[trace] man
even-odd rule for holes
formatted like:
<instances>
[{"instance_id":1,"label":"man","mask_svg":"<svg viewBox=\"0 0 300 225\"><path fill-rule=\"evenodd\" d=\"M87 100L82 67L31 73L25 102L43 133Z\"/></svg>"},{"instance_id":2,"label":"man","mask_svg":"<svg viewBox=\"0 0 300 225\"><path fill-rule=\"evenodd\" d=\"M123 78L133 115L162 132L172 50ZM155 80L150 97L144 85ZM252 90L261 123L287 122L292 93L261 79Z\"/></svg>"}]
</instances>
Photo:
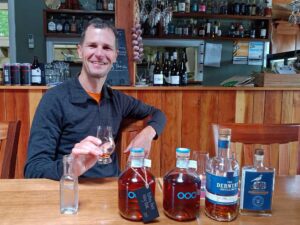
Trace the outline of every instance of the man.
<instances>
[{"instance_id":1,"label":"man","mask_svg":"<svg viewBox=\"0 0 300 225\"><path fill-rule=\"evenodd\" d=\"M101 153L99 146L102 142L96 137L96 129L98 125L108 125L112 126L114 139L116 138L122 120L129 117L138 119L142 119L150 115L150 119L147 126L132 140L125 152L128 152L130 147L143 147L148 155L149 154L152 139L161 133L166 121L164 114L159 110L140 101L108 87L105 83L108 74L117 58L117 45L116 32L115 28L98 18L89 22L82 35L81 40L78 46L78 54L82 61L82 68L79 76L68 81L47 91L41 100L36 112L32 125L28 148L28 156L24 171L25 177L30 178L36 178L40 177L58 180L61 176L63 171L62 158L64 154L71 154L75 160L73 165L76 175L82 175L82 177L105 177L118 176L120 171L117 163L116 152L111 157L113 162L106 165L100 165L96 163L98 158Z\"/></svg>"}]
</instances>

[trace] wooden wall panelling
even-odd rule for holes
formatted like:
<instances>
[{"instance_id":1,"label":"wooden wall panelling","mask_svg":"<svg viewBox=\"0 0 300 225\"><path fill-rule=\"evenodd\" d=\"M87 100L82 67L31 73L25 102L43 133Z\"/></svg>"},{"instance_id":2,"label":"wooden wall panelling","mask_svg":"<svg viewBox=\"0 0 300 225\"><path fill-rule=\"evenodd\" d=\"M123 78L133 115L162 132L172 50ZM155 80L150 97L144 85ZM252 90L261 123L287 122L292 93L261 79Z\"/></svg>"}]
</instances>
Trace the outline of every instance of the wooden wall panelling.
<instances>
[{"instance_id":1,"label":"wooden wall panelling","mask_svg":"<svg viewBox=\"0 0 300 225\"><path fill-rule=\"evenodd\" d=\"M275 123L279 124L281 121L281 109L282 95L282 91L266 91L265 102L265 109L268 109L265 111L264 118L264 123Z\"/></svg>"},{"instance_id":2,"label":"wooden wall panelling","mask_svg":"<svg viewBox=\"0 0 300 225\"><path fill-rule=\"evenodd\" d=\"M200 147L201 147L203 151L208 151L210 156L215 156L215 149L213 133L212 128L212 123L216 123L218 120L218 111L216 110L218 107L218 95L214 92L216 91L204 91L199 93L200 94L200 102L198 103L200 107L199 117L200 129Z\"/></svg>"},{"instance_id":3,"label":"wooden wall panelling","mask_svg":"<svg viewBox=\"0 0 300 225\"><path fill-rule=\"evenodd\" d=\"M194 91L186 91L188 92L183 92L182 97L182 118L181 125L182 123L181 130L181 141L182 139L181 145L182 147L186 147L191 149L191 151L197 151L203 150L201 145L200 138L202 130L200 126L200 122L202 118L201 114L200 113L201 95L202 94ZM192 152L191 153L192 156Z\"/></svg>"},{"instance_id":4,"label":"wooden wall panelling","mask_svg":"<svg viewBox=\"0 0 300 225\"><path fill-rule=\"evenodd\" d=\"M12 120L16 120L16 110L15 112L16 105L16 101L18 101L21 99L16 99L15 94L15 90L6 90L5 93L5 98L6 106L5 104L6 118L4 118L8 121Z\"/></svg>"},{"instance_id":5,"label":"wooden wall panelling","mask_svg":"<svg viewBox=\"0 0 300 225\"><path fill-rule=\"evenodd\" d=\"M252 122L255 123L262 123L264 122L265 104L265 91L254 91L253 96L253 115Z\"/></svg>"},{"instance_id":6,"label":"wooden wall panelling","mask_svg":"<svg viewBox=\"0 0 300 225\"><path fill-rule=\"evenodd\" d=\"M29 135L30 130L29 113L29 104L28 91L26 90L17 90L19 91L15 91L15 98L19 100L17 101L16 102L16 109L15 107L16 115L16 119L21 120L21 125L19 141L17 157L15 176L17 178L23 178L23 171L27 156L28 137Z\"/></svg>"},{"instance_id":7,"label":"wooden wall panelling","mask_svg":"<svg viewBox=\"0 0 300 225\"><path fill-rule=\"evenodd\" d=\"M236 96L236 91L218 91L218 108L216 108L216 109L218 113L218 122L235 122L235 112L236 102L235 104Z\"/></svg>"},{"instance_id":8,"label":"wooden wall panelling","mask_svg":"<svg viewBox=\"0 0 300 225\"><path fill-rule=\"evenodd\" d=\"M161 158L160 158L162 147L161 149L162 143L161 145L163 137L161 135L158 139L153 142L152 141L152 146L151 150L150 159L152 159L152 163L151 172L156 176L160 176L161 166ZM137 93L138 99L142 101L147 104L154 106L157 108L162 110L162 101L161 92L157 91L148 91L144 92L139 92Z\"/></svg>"},{"instance_id":9,"label":"wooden wall panelling","mask_svg":"<svg viewBox=\"0 0 300 225\"><path fill-rule=\"evenodd\" d=\"M162 110L166 115L167 119L167 123L162 136L163 143L161 151L161 175L163 176L166 172L175 167L176 157L175 150L182 145L181 135L182 125L182 92L178 91L166 91L162 93Z\"/></svg>"},{"instance_id":10,"label":"wooden wall panelling","mask_svg":"<svg viewBox=\"0 0 300 225\"><path fill-rule=\"evenodd\" d=\"M6 106L5 101L5 90L0 90L0 107L1 105L0 110L0 120L3 121L6 119L6 115L5 104Z\"/></svg>"}]
</instances>

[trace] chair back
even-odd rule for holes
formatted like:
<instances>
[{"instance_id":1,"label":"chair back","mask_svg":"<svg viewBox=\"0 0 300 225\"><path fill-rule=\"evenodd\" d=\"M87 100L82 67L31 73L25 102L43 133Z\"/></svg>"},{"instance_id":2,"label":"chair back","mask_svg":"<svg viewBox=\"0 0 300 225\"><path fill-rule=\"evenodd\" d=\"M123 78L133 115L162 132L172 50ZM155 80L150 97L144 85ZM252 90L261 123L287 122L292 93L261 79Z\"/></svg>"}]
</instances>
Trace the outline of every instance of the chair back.
<instances>
[{"instance_id":1,"label":"chair back","mask_svg":"<svg viewBox=\"0 0 300 225\"><path fill-rule=\"evenodd\" d=\"M270 166L275 168L278 175L291 175L300 174L300 124L257 124L235 123L221 123L219 124L213 124L213 130L215 131L217 127L221 128L222 127L230 128L232 132L231 137L231 150L241 165L252 165L254 152L256 148L263 148L265 153L264 161L266 166Z\"/></svg>"},{"instance_id":2,"label":"chair back","mask_svg":"<svg viewBox=\"0 0 300 225\"><path fill-rule=\"evenodd\" d=\"M147 119L148 117L142 120L130 119L125 119L122 123L120 129L118 140L116 145L118 150L117 153L118 153L119 165L120 170L123 171L126 167L129 154L124 154L123 152L127 147L131 141L146 125Z\"/></svg>"},{"instance_id":3,"label":"chair back","mask_svg":"<svg viewBox=\"0 0 300 225\"><path fill-rule=\"evenodd\" d=\"M17 155L18 144L20 131L21 122L19 121L3 122L0 121L0 178L14 178L15 174L15 170Z\"/></svg>"}]
</instances>

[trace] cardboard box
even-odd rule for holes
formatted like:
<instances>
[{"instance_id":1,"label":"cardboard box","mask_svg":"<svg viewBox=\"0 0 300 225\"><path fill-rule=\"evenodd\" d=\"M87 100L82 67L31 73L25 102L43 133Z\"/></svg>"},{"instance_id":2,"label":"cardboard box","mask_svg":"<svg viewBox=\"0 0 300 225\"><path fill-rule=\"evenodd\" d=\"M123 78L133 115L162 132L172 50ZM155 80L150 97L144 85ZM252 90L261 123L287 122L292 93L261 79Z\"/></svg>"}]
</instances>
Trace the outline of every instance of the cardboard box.
<instances>
[{"instance_id":1,"label":"cardboard box","mask_svg":"<svg viewBox=\"0 0 300 225\"><path fill-rule=\"evenodd\" d=\"M300 74L293 74L295 75L288 74L290 75L284 74L280 74L266 73L262 73L258 75L257 75L254 82L255 82L255 86L266 87L284 87L282 86L289 87L300 87Z\"/></svg>"}]
</instances>

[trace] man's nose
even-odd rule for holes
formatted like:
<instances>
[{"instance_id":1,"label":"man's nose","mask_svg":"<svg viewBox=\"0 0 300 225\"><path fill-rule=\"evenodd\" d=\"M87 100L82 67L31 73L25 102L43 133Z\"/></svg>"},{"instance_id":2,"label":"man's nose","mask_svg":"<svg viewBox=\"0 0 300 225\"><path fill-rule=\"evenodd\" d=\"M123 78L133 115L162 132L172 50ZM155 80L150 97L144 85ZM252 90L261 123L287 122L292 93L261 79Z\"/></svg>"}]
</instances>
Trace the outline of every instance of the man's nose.
<instances>
[{"instance_id":1,"label":"man's nose","mask_svg":"<svg viewBox=\"0 0 300 225\"><path fill-rule=\"evenodd\" d=\"M96 56L103 56L104 52L102 47L97 47L96 52L95 51Z\"/></svg>"}]
</instances>

